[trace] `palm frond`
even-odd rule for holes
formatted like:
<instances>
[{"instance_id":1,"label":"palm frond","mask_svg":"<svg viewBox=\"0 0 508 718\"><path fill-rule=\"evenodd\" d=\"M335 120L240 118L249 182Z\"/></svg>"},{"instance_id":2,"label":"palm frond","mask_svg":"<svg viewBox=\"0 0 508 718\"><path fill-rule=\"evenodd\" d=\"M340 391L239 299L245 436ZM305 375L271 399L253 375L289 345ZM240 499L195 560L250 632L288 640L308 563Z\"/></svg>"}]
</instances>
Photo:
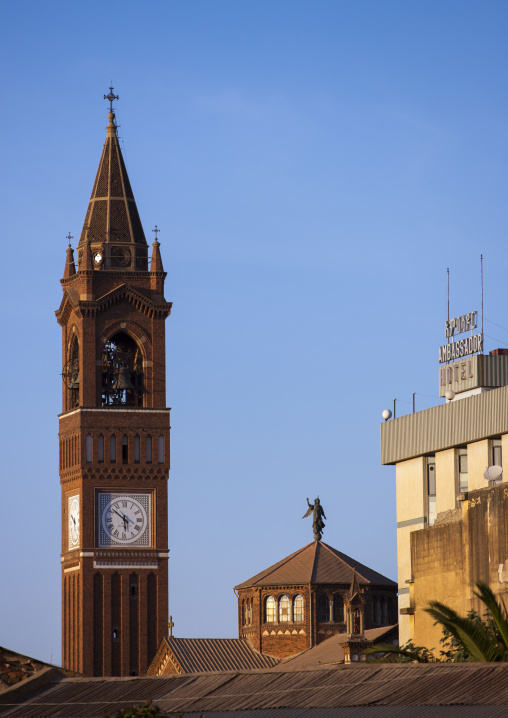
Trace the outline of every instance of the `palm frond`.
<instances>
[{"instance_id":1,"label":"palm frond","mask_svg":"<svg viewBox=\"0 0 508 718\"><path fill-rule=\"evenodd\" d=\"M459 616L454 610L439 602L433 600L425 610L439 623L447 629L465 648L474 660L482 662L495 662L507 660L508 656L505 646L499 644L486 627L476 624L470 619Z\"/></svg>"},{"instance_id":2,"label":"palm frond","mask_svg":"<svg viewBox=\"0 0 508 718\"><path fill-rule=\"evenodd\" d=\"M492 590L485 582L478 582L476 585L477 591L473 592L484 604L489 611L499 631L504 646L508 651L508 623L506 607L502 599L497 599Z\"/></svg>"}]
</instances>

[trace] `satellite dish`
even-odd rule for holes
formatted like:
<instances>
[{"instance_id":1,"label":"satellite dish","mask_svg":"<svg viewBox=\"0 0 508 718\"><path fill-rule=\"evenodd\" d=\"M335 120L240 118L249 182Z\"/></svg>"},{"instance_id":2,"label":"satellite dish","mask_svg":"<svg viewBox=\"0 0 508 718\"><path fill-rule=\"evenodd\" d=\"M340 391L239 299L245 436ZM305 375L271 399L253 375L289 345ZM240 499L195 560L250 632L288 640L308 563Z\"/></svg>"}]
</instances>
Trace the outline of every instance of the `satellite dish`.
<instances>
[{"instance_id":1,"label":"satellite dish","mask_svg":"<svg viewBox=\"0 0 508 718\"><path fill-rule=\"evenodd\" d=\"M387 409L384 409L382 413L382 416L386 422L388 420L392 417L392 414L391 410Z\"/></svg>"},{"instance_id":2,"label":"satellite dish","mask_svg":"<svg viewBox=\"0 0 508 718\"><path fill-rule=\"evenodd\" d=\"M501 479L503 472L502 467L498 465L494 465L487 468L483 475L485 480L489 482L497 482Z\"/></svg>"}]
</instances>

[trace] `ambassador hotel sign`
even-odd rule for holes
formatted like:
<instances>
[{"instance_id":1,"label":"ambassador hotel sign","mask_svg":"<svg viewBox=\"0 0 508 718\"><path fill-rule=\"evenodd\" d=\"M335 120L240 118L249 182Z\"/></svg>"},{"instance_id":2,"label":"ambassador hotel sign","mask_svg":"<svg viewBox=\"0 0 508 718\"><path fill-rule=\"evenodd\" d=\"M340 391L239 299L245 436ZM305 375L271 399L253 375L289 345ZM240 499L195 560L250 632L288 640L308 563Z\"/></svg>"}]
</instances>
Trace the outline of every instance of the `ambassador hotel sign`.
<instances>
[{"instance_id":1,"label":"ambassador hotel sign","mask_svg":"<svg viewBox=\"0 0 508 718\"><path fill-rule=\"evenodd\" d=\"M483 351L483 333L472 334L471 336L455 340L456 336L477 328L477 322L478 312L476 311L451 319L445 322L445 337L453 340L441 346L439 350L439 362L440 364L458 360L464 357Z\"/></svg>"}]
</instances>

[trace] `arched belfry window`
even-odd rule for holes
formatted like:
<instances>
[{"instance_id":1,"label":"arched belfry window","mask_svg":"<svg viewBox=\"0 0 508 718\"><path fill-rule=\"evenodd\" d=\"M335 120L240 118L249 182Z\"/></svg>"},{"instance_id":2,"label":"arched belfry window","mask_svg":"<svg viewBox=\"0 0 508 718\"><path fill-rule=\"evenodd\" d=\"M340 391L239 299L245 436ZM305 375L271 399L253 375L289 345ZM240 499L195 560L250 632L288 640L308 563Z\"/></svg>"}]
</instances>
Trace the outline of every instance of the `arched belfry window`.
<instances>
[{"instance_id":1,"label":"arched belfry window","mask_svg":"<svg viewBox=\"0 0 508 718\"><path fill-rule=\"evenodd\" d=\"M158 440L158 463L164 463L164 437L161 435L159 435Z\"/></svg>"},{"instance_id":2,"label":"arched belfry window","mask_svg":"<svg viewBox=\"0 0 508 718\"><path fill-rule=\"evenodd\" d=\"M70 342L67 364L63 367L62 376L68 391L68 409L73 408L79 405L79 388L80 384L79 361L79 343L76 335L74 333Z\"/></svg>"},{"instance_id":3,"label":"arched belfry window","mask_svg":"<svg viewBox=\"0 0 508 718\"><path fill-rule=\"evenodd\" d=\"M141 351L136 343L130 336L123 332L117 332L104 346L102 353L102 405L117 405L142 406L143 400L143 363Z\"/></svg>"},{"instance_id":4,"label":"arched belfry window","mask_svg":"<svg viewBox=\"0 0 508 718\"><path fill-rule=\"evenodd\" d=\"M139 464L140 460L140 438L137 434L134 438L134 462Z\"/></svg>"},{"instance_id":5,"label":"arched belfry window","mask_svg":"<svg viewBox=\"0 0 508 718\"><path fill-rule=\"evenodd\" d=\"M146 438L146 462L148 463L152 463L152 438L149 434Z\"/></svg>"},{"instance_id":6,"label":"arched belfry window","mask_svg":"<svg viewBox=\"0 0 508 718\"><path fill-rule=\"evenodd\" d=\"M300 622L304 620L304 600L302 595L298 595L294 598L293 607L293 622Z\"/></svg>"},{"instance_id":7,"label":"arched belfry window","mask_svg":"<svg viewBox=\"0 0 508 718\"><path fill-rule=\"evenodd\" d=\"M276 602L274 596L268 596L265 601L265 623L274 623L276 619Z\"/></svg>"},{"instance_id":8,"label":"arched belfry window","mask_svg":"<svg viewBox=\"0 0 508 718\"><path fill-rule=\"evenodd\" d=\"M289 598L286 594L279 599L279 622L289 622L291 617L291 612L290 608L291 606Z\"/></svg>"},{"instance_id":9,"label":"arched belfry window","mask_svg":"<svg viewBox=\"0 0 508 718\"><path fill-rule=\"evenodd\" d=\"M127 435L123 435L122 440L122 463L126 464L127 462L128 464L128 437Z\"/></svg>"}]
</instances>

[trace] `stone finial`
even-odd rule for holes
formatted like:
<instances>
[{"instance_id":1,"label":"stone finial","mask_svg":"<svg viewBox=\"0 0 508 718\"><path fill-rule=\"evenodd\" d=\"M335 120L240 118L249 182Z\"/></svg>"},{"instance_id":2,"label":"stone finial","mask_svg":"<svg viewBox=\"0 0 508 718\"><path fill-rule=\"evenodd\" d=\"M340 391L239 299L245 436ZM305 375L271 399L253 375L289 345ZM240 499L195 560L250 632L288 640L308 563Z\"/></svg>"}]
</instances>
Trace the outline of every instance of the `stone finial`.
<instances>
[{"instance_id":1,"label":"stone finial","mask_svg":"<svg viewBox=\"0 0 508 718\"><path fill-rule=\"evenodd\" d=\"M74 255L72 247L71 248L70 243L66 251L66 260L63 279L66 279L76 274Z\"/></svg>"},{"instance_id":2,"label":"stone finial","mask_svg":"<svg viewBox=\"0 0 508 718\"><path fill-rule=\"evenodd\" d=\"M164 272L160 250L160 244L157 239L157 233L156 238L152 245L153 249L152 251L152 255L150 271L153 272ZM157 232L161 231L156 228L152 231Z\"/></svg>"}]
</instances>

